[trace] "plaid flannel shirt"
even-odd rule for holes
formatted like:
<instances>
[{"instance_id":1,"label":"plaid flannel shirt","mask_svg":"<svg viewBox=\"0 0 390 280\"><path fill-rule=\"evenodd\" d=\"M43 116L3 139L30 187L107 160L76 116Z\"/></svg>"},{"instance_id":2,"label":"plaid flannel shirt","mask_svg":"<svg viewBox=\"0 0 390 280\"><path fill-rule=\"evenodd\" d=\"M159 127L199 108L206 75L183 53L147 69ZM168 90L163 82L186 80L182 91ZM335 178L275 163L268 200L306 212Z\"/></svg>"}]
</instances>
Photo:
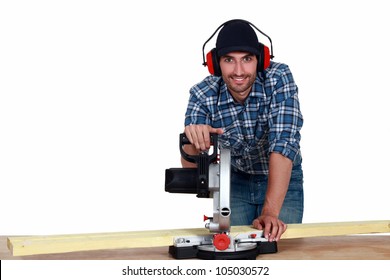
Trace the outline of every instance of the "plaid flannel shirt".
<instances>
[{"instance_id":1,"label":"plaid flannel shirt","mask_svg":"<svg viewBox=\"0 0 390 280\"><path fill-rule=\"evenodd\" d=\"M224 147L231 147L232 165L242 171L251 174L268 174L269 153L277 152L294 161L300 153L300 130L303 124L303 120L298 99L298 90L289 67L282 63L271 62L271 64L263 73L258 75L250 93L244 104L237 103L229 93L226 85L221 77L211 76L206 77L203 81L190 88L190 97L185 117L185 125L198 124L206 124L216 128L223 128L224 134L220 136L220 144Z\"/></svg>"}]
</instances>

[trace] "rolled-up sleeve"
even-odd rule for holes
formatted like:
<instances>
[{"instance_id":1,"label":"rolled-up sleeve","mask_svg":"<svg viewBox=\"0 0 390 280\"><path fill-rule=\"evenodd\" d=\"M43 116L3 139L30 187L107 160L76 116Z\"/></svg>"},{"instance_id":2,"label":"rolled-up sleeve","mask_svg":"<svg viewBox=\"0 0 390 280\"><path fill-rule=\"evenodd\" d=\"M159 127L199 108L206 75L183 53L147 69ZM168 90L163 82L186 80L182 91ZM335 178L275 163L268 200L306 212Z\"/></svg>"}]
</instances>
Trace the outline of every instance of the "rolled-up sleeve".
<instances>
[{"instance_id":1,"label":"rolled-up sleeve","mask_svg":"<svg viewBox=\"0 0 390 280\"><path fill-rule=\"evenodd\" d=\"M303 123L303 118L300 110L300 106L298 96L298 88L295 83L291 72L287 65L284 65L284 67L279 69L280 73L276 75L273 81L273 94L268 118L269 126L269 153L274 152L279 153L293 161L300 150L300 133Z\"/></svg>"}]
</instances>

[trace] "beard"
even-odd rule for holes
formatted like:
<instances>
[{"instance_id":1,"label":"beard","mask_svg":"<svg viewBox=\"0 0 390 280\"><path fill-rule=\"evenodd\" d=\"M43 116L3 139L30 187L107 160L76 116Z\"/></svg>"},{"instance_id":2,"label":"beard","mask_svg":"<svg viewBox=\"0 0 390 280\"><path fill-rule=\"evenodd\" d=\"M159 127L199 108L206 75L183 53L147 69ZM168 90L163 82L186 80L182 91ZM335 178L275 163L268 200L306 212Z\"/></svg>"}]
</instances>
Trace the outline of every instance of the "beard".
<instances>
[{"instance_id":1,"label":"beard","mask_svg":"<svg viewBox=\"0 0 390 280\"><path fill-rule=\"evenodd\" d=\"M224 76L223 75L223 79L225 82L229 91L233 97L237 101L241 102L244 101L249 94L251 90L251 88L256 78L256 73L254 74L247 74L239 76L232 75Z\"/></svg>"}]
</instances>

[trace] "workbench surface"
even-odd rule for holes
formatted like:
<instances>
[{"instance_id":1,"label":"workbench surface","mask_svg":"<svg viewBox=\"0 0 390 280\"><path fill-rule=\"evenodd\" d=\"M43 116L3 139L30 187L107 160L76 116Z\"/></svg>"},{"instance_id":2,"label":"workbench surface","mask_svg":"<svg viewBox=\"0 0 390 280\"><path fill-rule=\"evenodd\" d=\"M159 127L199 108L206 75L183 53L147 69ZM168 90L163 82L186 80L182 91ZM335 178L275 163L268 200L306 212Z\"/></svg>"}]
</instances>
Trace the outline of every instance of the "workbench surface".
<instances>
[{"instance_id":1,"label":"workbench surface","mask_svg":"<svg viewBox=\"0 0 390 280\"><path fill-rule=\"evenodd\" d=\"M273 260L365 260L390 260L390 235L382 235L356 235L344 236L322 237L314 237L290 239L283 239L278 242L278 253L272 254L259 255L256 259ZM51 259L58 260L167 260L172 258L168 253L168 247L160 247L133 249L100 250L55 254L48 254L14 257L7 247L7 237L0 235L0 259L3 260L17 259L22 260L47 260Z\"/></svg>"}]
</instances>

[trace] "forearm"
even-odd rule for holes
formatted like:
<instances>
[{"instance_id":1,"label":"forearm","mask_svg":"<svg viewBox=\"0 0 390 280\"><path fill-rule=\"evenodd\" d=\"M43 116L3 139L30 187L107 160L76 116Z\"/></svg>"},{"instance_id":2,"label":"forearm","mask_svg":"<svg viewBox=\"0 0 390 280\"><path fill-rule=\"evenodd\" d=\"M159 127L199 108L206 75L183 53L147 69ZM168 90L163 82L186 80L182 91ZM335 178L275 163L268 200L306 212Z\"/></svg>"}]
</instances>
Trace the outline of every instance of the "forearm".
<instances>
[{"instance_id":1,"label":"forearm","mask_svg":"<svg viewBox=\"0 0 390 280\"><path fill-rule=\"evenodd\" d=\"M271 153L269 163L269 173L268 184L265 201L263 206L262 215L268 215L278 217L283 204L284 199L286 195L291 175L292 165L292 161L289 159L278 153Z\"/></svg>"}]
</instances>

